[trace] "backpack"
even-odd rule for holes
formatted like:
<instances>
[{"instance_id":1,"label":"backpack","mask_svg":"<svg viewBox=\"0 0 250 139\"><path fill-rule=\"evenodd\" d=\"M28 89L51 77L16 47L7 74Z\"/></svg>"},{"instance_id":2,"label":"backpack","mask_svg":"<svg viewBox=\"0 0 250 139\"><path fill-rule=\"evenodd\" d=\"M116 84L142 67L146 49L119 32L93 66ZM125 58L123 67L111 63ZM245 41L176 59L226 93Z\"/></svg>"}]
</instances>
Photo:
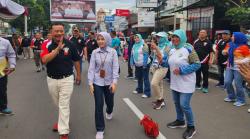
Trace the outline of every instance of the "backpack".
<instances>
[{"instance_id":1,"label":"backpack","mask_svg":"<svg viewBox=\"0 0 250 139\"><path fill-rule=\"evenodd\" d=\"M158 137L159 133L159 130L158 125L154 120L153 122L152 118L147 115L144 115L143 119L140 121L140 123L144 128L145 133L147 136L155 138Z\"/></svg>"}]
</instances>

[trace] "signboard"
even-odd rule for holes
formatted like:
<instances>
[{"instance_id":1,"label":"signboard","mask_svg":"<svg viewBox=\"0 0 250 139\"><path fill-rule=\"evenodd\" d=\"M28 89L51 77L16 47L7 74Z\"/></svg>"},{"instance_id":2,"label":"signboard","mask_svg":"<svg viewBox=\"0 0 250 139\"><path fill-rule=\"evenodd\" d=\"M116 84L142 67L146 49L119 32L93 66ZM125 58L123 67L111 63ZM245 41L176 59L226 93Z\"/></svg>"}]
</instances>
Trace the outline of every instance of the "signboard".
<instances>
[{"instance_id":1,"label":"signboard","mask_svg":"<svg viewBox=\"0 0 250 139\"><path fill-rule=\"evenodd\" d=\"M50 0L50 17L51 21L55 21L72 22L96 22L96 9L95 11L96 5L94 4L96 4L95 0Z\"/></svg>"},{"instance_id":2,"label":"signboard","mask_svg":"<svg viewBox=\"0 0 250 139\"><path fill-rule=\"evenodd\" d=\"M105 17L104 21L107 22L114 22L115 20L114 16L105 16Z\"/></svg>"},{"instance_id":3,"label":"signboard","mask_svg":"<svg viewBox=\"0 0 250 139\"><path fill-rule=\"evenodd\" d=\"M150 12L142 10L139 10L138 13L138 27L155 27L155 12L153 11Z\"/></svg>"},{"instance_id":4,"label":"signboard","mask_svg":"<svg viewBox=\"0 0 250 139\"><path fill-rule=\"evenodd\" d=\"M130 15L130 11L125 9L116 9L116 16L126 16L126 17Z\"/></svg>"},{"instance_id":5,"label":"signboard","mask_svg":"<svg viewBox=\"0 0 250 139\"><path fill-rule=\"evenodd\" d=\"M114 27L116 31L123 31L127 29L128 27L128 22L126 18L127 17L122 17L116 16L115 18Z\"/></svg>"},{"instance_id":6,"label":"signboard","mask_svg":"<svg viewBox=\"0 0 250 139\"><path fill-rule=\"evenodd\" d=\"M157 4L158 0L136 0L136 7L139 8L153 8L158 7L158 2Z\"/></svg>"}]
</instances>

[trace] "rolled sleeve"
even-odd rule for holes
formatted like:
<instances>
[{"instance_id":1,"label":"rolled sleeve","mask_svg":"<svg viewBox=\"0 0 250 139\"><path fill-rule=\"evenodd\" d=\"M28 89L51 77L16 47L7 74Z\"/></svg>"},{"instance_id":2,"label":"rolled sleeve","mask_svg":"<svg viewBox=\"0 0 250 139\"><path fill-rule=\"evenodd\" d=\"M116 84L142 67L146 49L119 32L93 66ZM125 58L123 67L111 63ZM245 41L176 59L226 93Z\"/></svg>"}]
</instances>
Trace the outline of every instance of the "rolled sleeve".
<instances>
[{"instance_id":1,"label":"rolled sleeve","mask_svg":"<svg viewBox=\"0 0 250 139\"><path fill-rule=\"evenodd\" d=\"M113 83L117 84L119 76L119 65L117 53L114 51L113 54L114 55L113 60Z\"/></svg>"}]
</instances>

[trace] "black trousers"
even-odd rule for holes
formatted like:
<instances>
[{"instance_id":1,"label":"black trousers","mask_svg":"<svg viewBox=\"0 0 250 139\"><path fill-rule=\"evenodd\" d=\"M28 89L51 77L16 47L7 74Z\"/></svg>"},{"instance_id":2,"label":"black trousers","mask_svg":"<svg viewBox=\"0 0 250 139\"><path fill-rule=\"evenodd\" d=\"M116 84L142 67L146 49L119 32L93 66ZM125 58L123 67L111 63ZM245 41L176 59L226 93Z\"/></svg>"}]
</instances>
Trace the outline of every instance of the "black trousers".
<instances>
[{"instance_id":1,"label":"black trousers","mask_svg":"<svg viewBox=\"0 0 250 139\"><path fill-rule=\"evenodd\" d=\"M8 80L7 76L3 76L5 77L0 78L0 111L7 108L7 78Z\"/></svg>"},{"instance_id":2,"label":"black trousers","mask_svg":"<svg viewBox=\"0 0 250 139\"><path fill-rule=\"evenodd\" d=\"M133 74L133 69L131 68L130 61L130 56L128 59L128 76L131 76L132 78Z\"/></svg>"},{"instance_id":3,"label":"black trousers","mask_svg":"<svg viewBox=\"0 0 250 139\"><path fill-rule=\"evenodd\" d=\"M224 70L225 72L226 65L220 64L218 66L219 79L219 83L220 85L224 85Z\"/></svg>"},{"instance_id":4,"label":"black trousers","mask_svg":"<svg viewBox=\"0 0 250 139\"><path fill-rule=\"evenodd\" d=\"M201 86L201 74L202 72L203 79L203 83L202 87L204 88L208 88L208 81L209 71L208 73L209 65L207 64L201 64L201 68L200 69L196 71L196 86L199 87Z\"/></svg>"}]
</instances>

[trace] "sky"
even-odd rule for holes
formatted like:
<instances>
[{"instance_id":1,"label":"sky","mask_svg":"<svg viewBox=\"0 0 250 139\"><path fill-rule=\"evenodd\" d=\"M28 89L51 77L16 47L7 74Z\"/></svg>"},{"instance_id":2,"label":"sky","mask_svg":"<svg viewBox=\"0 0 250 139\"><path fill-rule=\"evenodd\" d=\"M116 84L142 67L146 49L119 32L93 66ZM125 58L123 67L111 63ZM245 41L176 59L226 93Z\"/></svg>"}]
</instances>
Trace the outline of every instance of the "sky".
<instances>
[{"instance_id":1,"label":"sky","mask_svg":"<svg viewBox=\"0 0 250 139\"><path fill-rule=\"evenodd\" d=\"M135 6L135 1L137 0L96 0L96 4L97 10L101 8L114 10L115 9L125 9L130 7Z\"/></svg>"}]
</instances>

